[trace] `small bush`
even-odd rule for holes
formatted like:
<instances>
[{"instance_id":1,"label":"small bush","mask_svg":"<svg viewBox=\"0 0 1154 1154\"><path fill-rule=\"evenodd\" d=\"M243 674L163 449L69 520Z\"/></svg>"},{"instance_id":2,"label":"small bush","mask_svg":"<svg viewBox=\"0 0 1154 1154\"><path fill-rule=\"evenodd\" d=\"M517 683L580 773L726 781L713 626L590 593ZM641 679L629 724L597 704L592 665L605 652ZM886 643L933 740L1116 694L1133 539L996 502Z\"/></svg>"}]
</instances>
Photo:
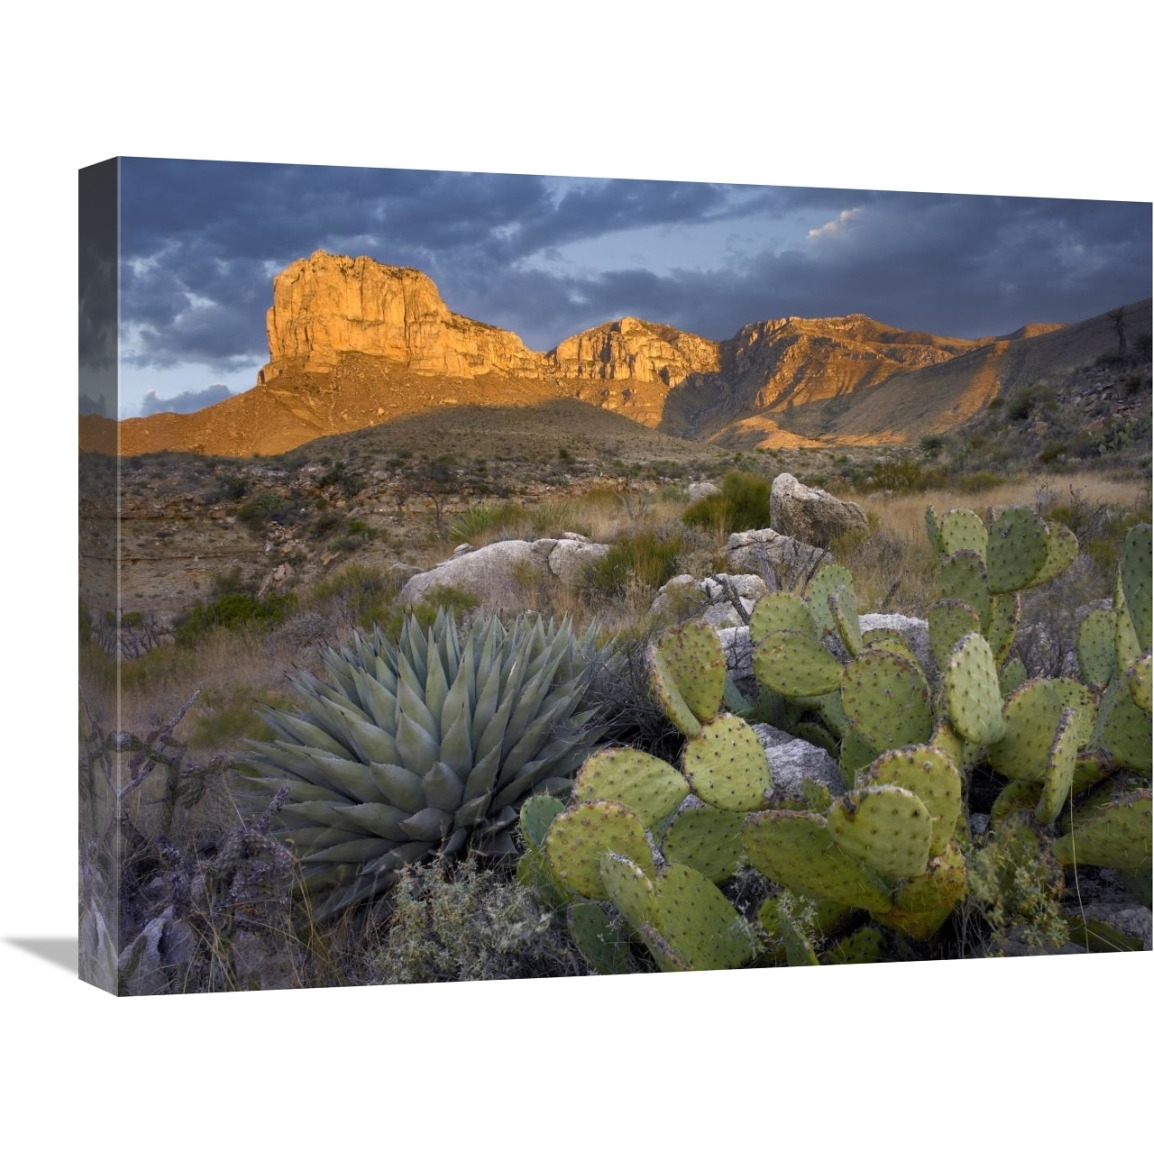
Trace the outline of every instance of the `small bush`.
<instances>
[{"instance_id":1,"label":"small bush","mask_svg":"<svg viewBox=\"0 0 1154 1154\"><path fill-rule=\"evenodd\" d=\"M237 515L239 520L251 529L260 530L272 523L284 523L292 518L293 507L292 502L276 493L266 492L258 495L241 507Z\"/></svg>"},{"instance_id":2,"label":"small bush","mask_svg":"<svg viewBox=\"0 0 1154 1154\"><path fill-rule=\"evenodd\" d=\"M683 524L704 530L731 533L766 527L770 522L770 483L765 477L747 472L731 471L724 478L721 485L722 493L703 498L690 504L683 514Z\"/></svg>"},{"instance_id":3,"label":"small bush","mask_svg":"<svg viewBox=\"0 0 1154 1154\"><path fill-rule=\"evenodd\" d=\"M285 621L296 602L292 595L271 593L262 598L246 593L230 593L205 605L200 605L178 619L174 631L175 640L181 645L194 644L216 627L232 630L248 627L269 628Z\"/></svg>"},{"instance_id":4,"label":"small bush","mask_svg":"<svg viewBox=\"0 0 1154 1154\"><path fill-rule=\"evenodd\" d=\"M622 597L631 585L636 584L654 591L674 576L677 570L677 561L683 545L681 536L661 538L651 531L646 531L615 541L604 556L592 564L586 572L586 588L596 595L608 597Z\"/></svg>"},{"instance_id":5,"label":"small bush","mask_svg":"<svg viewBox=\"0 0 1154 1154\"><path fill-rule=\"evenodd\" d=\"M472 543L484 539L487 534L504 529L516 524L524 515L522 510L512 504L484 502L463 511L449 522L448 535L451 540Z\"/></svg>"},{"instance_id":6,"label":"small bush","mask_svg":"<svg viewBox=\"0 0 1154 1154\"><path fill-rule=\"evenodd\" d=\"M370 959L370 980L386 984L444 982L582 975L588 972L580 956L552 914L541 909L527 887L479 868L471 858L455 869L443 861L407 869L394 890L392 912L383 946Z\"/></svg>"}]
</instances>

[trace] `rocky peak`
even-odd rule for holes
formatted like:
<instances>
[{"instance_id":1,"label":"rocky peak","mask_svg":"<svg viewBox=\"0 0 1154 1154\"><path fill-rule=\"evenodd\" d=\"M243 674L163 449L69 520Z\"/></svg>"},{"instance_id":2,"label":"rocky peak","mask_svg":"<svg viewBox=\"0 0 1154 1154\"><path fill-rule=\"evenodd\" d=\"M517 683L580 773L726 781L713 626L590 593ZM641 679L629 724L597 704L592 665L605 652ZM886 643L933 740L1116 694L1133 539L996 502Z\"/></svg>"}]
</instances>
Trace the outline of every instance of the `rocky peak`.
<instances>
[{"instance_id":1,"label":"rocky peak","mask_svg":"<svg viewBox=\"0 0 1154 1154\"><path fill-rule=\"evenodd\" d=\"M385 358L421 374L473 379L494 370L518 376L541 377L545 370L544 358L528 350L516 335L450 312L430 277L414 269L388 266L364 256L353 258L319 251L292 264L274 279L273 304L266 315L270 362L260 373L259 383L267 383L291 367L309 372L332 373L342 354L355 353Z\"/></svg>"},{"instance_id":2,"label":"rocky peak","mask_svg":"<svg viewBox=\"0 0 1154 1154\"><path fill-rule=\"evenodd\" d=\"M720 366L718 343L673 328L628 316L584 332L564 341L546 356L561 377L579 380L623 380L660 384L667 388L675 386L691 374L717 372Z\"/></svg>"}]
</instances>

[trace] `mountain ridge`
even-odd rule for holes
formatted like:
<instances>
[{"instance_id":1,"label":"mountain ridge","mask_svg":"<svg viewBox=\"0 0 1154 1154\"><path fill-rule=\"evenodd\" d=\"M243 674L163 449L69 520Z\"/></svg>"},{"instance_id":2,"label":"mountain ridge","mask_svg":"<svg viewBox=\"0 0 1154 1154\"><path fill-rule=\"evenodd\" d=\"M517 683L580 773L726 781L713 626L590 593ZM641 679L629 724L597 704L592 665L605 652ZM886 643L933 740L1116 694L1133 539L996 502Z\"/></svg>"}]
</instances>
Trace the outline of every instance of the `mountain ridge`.
<instances>
[{"instance_id":1,"label":"mountain ridge","mask_svg":"<svg viewBox=\"0 0 1154 1154\"><path fill-rule=\"evenodd\" d=\"M418 270L319 251L290 265L273 280L273 302L265 317L270 353L254 388L192 414L163 413L118 422L116 440L122 456L165 450L241 456L284 452L317 437L363 428L449 405L532 405L569 397L668 435L741 447L899 443L953 428L971 418L1024 373L1071 369L1118 343L1114 313L1071 324L1032 323L1005 337L966 339L902 330L858 313L829 318L786 317L749 323L727 340L717 341L629 315L578 333L543 354L528 349L517 334L451 312L431 278ZM1136 334L1150 329L1150 300L1125 306L1123 323ZM82 440L110 441L89 419L82 423Z\"/></svg>"}]
</instances>

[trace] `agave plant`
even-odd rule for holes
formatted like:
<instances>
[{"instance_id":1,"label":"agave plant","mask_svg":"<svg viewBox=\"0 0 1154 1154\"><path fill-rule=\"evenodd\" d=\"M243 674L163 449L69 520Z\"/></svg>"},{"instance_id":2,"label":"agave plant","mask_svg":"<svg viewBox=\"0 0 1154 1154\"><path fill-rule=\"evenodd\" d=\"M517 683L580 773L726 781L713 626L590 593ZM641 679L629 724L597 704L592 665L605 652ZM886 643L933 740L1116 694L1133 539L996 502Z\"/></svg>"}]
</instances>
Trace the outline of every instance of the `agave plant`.
<instances>
[{"instance_id":1,"label":"agave plant","mask_svg":"<svg viewBox=\"0 0 1154 1154\"><path fill-rule=\"evenodd\" d=\"M519 619L507 628L497 617L476 619L462 645L453 615L441 611L426 632L410 615L404 620L398 644L391 643L378 628L372 635L358 634L341 650L329 649L323 659L331 684L303 671L290 678L304 706L299 714L261 707L259 711L280 737L270 743L250 742L252 752L240 760L260 789L271 793L288 786L290 795L282 810L283 835L300 857L304 881L315 902L313 916L321 919L385 893L404 866L436 853L451 854L467 849L496 856L515 850L511 835L520 803L533 793L569 794L572 776L605 731L595 710L579 708L592 671L592 637L576 638L569 623Z\"/></svg>"}]
</instances>

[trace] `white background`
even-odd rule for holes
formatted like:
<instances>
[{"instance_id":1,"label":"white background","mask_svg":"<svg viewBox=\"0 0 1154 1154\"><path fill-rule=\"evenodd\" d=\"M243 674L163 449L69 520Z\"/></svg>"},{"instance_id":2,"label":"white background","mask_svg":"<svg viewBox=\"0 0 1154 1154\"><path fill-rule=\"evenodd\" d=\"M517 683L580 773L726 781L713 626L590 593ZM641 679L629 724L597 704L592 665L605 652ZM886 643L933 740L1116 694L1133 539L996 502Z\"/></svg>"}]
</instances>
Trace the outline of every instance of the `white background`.
<instances>
[{"instance_id":1,"label":"white background","mask_svg":"<svg viewBox=\"0 0 1154 1154\"><path fill-rule=\"evenodd\" d=\"M204 0L194 5L111 3L7 18L4 99L3 381L12 406L6 422L3 723L0 945L4 1086L0 1131L17 1151L58 1149L66 1142L177 1151L267 1144L355 1146L730 1149L743 1137L767 1148L794 1139L821 1149L851 1141L902 1149L1009 1148L1016 1140L1110 1149L1148 1130L1152 957L1040 959L623 980L607 979L114 1001L17 943L75 937L75 170L117 154L1152 200L1146 27L1123 6L1081 8L1070 21L1004 2L830 4L779 9L714 0L689 16L624 2L410 6L248 6Z\"/></svg>"}]
</instances>

